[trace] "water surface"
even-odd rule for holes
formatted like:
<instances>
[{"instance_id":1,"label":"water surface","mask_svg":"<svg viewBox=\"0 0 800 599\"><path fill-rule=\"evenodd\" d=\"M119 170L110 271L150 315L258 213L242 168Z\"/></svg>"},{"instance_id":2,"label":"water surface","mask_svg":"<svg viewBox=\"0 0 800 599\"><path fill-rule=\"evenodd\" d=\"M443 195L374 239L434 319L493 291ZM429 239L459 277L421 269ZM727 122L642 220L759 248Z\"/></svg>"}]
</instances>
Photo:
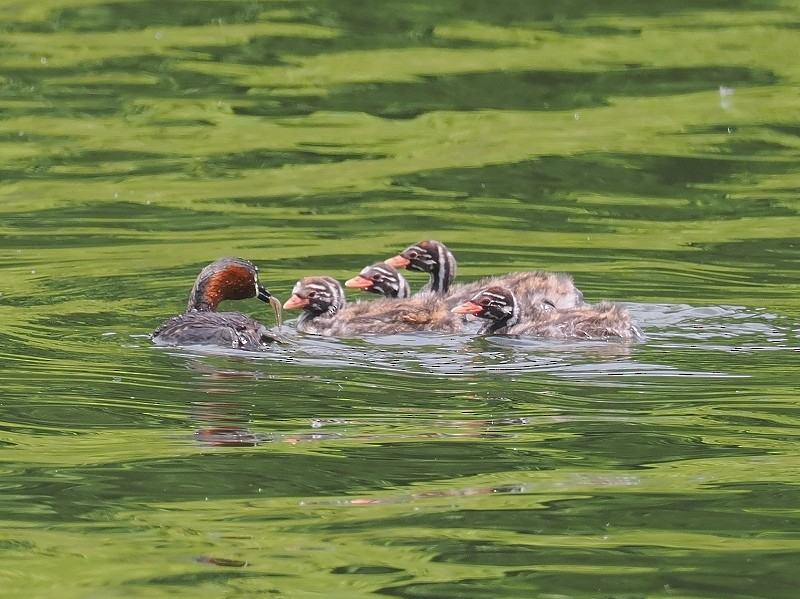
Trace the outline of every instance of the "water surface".
<instances>
[{"instance_id":1,"label":"water surface","mask_svg":"<svg viewBox=\"0 0 800 599\"><path fill-rule=\"evenodd\" d=\"M199 596L368 597L796 598L800 552L800 409L797 398L800 146L799 4L793 1L689 2L502 2L113 2L5 2L0 9L0 370L0 585L4 596L73 598ZM434 335L406 335L345 340L297 336L293 345L262 354L151 346L146 334L181 309L199 268L222 255L240 255L258 263L266 286L283 298L304 274L330 274L342 279L422 238L440 238L455 252L463 281L502 271L543 268L571 273L589 301L624 301L647 333L647 342L572 342ZM252 299L236 307L271 323L268 308Z\"/></svg>"}]
</instances>

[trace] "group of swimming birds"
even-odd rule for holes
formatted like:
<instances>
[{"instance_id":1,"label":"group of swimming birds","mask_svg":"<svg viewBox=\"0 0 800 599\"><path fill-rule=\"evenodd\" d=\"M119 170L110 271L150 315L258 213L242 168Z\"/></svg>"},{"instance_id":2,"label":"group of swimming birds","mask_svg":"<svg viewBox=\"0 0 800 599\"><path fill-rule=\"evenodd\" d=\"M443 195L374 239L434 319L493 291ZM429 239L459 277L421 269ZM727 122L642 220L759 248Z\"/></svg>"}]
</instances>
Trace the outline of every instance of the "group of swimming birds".
<instances>
[{"instance_id":1,"label":"group of swimming birds","mask_svg":"<svg viewBox=\"0 0 800 599\"><path fill-rule=\"evenodd\" d=\"M484 278L474 282L454 284L457 261L445 245L435 240L423 240L388 260L365 267L358 275L346 281L345 286L382 296L371 301L346 302L342 284L331 276L308 276L298 281L282 309L303 310L296 322L296 330L303 333L339 337L431 331L457 333L468 330L470 315L484 321L477 334L521 335L549 339L644 339L643 333L623 307L613 302L587 303L570 275L540 271L525 271ZM216 312L221 301L255 297L272 305L278 326L282 324L281 302L259 282L257 266L242 258L226 257L203 268L193 285L186 313L166 320L152 333L152 340L159 345L212 345L249 350L256 350L287 341L286 337L240 312ZM406 278L399 272L400 268L428 273L431 280L413 296Z\"/></svg>"}]
</instances>

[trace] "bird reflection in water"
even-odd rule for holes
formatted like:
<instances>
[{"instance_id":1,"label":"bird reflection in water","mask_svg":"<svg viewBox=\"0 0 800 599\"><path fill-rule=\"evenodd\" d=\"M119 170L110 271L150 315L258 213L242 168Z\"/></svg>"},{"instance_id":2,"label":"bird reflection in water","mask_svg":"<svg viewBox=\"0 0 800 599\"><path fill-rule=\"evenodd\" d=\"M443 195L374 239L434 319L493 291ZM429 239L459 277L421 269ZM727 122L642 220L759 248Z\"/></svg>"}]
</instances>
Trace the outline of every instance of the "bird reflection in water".
<instances>
[{"instance_id":1,"label":"bird reflection in water","mask_svg":"<svg viewBox=\"0 0 800 599\"><path fill-rule=\"evenodd\" d=\"M193 403L189 418L198 425L192 436L195 442L204 447L253 447L263 443L263 437L249 430L248 426L251 419L250 406L234 401L198 401ZM187 368L202 373L201 390L209 394L222 394L236 392L236 386L226 386L225 382L230 380L257 379L259 375L255 372L228 368L221 368L199 361L192 361L187 364Z\"/></svg>"},{"instance_id":2,"label":"bird reflection in water","mask_svg":"<svg viewBox=\"0 0 800 599\"><path fill-rule=\"evenodd\" d=\"M253 447L259 445L263 440L260 436L247 428L249 419L244 406L233 402L193 402L190 419L200 425L193 433L193 439L202 446L209 447Z\"/></svg>"}]
</instances>

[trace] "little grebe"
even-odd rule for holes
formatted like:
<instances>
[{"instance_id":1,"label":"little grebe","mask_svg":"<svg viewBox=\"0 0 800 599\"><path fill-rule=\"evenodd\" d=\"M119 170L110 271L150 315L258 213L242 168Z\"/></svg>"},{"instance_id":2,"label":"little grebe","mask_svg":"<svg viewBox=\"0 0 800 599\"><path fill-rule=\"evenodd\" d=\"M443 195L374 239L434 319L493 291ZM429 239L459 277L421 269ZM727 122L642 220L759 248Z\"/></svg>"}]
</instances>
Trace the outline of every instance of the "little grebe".
<instances>
[{"instance_id":1,"label":"little grebe","mask_svg":"<svg viewBox=\"0 0 800 599\"><path fill-rule=\"evenodd\" d=\"M508 289L496 286L481 291L463 304L452 309L454 313L461 314L472 314L488 321L478 333L483 334L499 333L513 335L527 335L545 338L558 339L574 338L599 340L614 337L643 340L644 336L640 328L632 321L630 316L624 308L618 304L610 302L601 302L595 305L586 305L563 310L556 309L546 303L541 304L538 309L529 311L525 318L521 317L515 295Z\"/></svg>"},{"instance_id":2,"label":"little grebe","mask_svg":"<svg viewBox=\"0 0 800 599\"><path fill-rule=\"evenodd\" d=\"M385 297L402 299L409 298L411 294L409 284L403 275L394 267L384 262L380 262L366 267L356 276L346 281L345 286L351 288L356 288L367 292L381 295Z\"/></svg>"},{"instance_id":3,"label":"little grebe","mask_svg":"<svg viewBox=\"0 0 800 599\"><path fill-rule=\"evenodd\" d=\"M523 306L534 305L544 297L559 309L584 305L583 293L576 288L571 276L563 273L553 273L542 271L513 272L505 275L487 277L468 284L452 284L456 274L456 262L454 256L444 244L435 240L424 240L407 248L400 254L385 262L393 267L429 273L430 277L428 284L420 291L431 291L444 294L451 306L455 306L467 300L482 289L493 286L502 286L512 289Z\"/></svg>"},{"instance_id":4,"label":"little grebe","mask_svg":"<svg viewBox=\"0 0 800 599\"><path fill-rule=\"evenodd\" d=\"M403 299L382 298L371 301L346 304L343 288L337 280L328 276L313 276L301 279L293 288L292 295L284 305L284 309L304 309L297 323L297 329L302 332L328 336L346 337L367 334L390 334L423 331L458 332L462 329L461 318L454 315L440 297L432 295Z\"/></svg>"},{"instance_id":5,"label":"little grebe","mask_svg":"<svg viewBox=\"0 0 800 599\"><path fill-rule=\"evenodd\" d=\"M275 311L277 324L281 325L281 305L279 300L259 283L257 267L247 260L234 257L226 257L218 260L203 268L193 286L185 314L170 318L160 325L151 336L153 342L159 345L213 345L250 350L254 350L276 341L284 341L281 337L247 315L237 312L215 312L221 301L232 299L245 299L255 297L272 305Z\"/></svg>"}]
</instances>

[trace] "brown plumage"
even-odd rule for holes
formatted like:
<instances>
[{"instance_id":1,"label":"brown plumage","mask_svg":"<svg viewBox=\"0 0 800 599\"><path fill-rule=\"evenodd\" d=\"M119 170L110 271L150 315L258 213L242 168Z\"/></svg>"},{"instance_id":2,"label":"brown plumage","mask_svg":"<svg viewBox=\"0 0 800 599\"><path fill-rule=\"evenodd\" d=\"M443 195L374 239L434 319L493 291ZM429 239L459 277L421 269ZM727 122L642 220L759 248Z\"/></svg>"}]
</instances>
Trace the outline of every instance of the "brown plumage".
<instances>
[{"instance_id":1,"label":"brown plumage","mask_svg":"<svg viewBox=\"0 0 800 599\"><path fill-rule=\"evenodd\" d=\"M572 277L564 273L554 273L543 271L525 271L487 277L471 283L453 284L457 268L455 258L443 243L435 240L424 240L407 248L400 254L385 262L393 267L429 273L430 277L428 284L420 291L431 291L443 294L450 306L459 305L483 289L494 286L502 286L513 290L520 304L534 306L544 298L560 309L584 305L583 293L575 287Z\"/></svg>"},{"instance_id":2,"label":"brown plumage","mask_svg":"<svg viewBox=\"0 0 800 599\"><path fill-rule=\"evenodd\" d=\"M458 332L462 330L461 318L453 314L440 297L433 295L403 299L379 299L372 301L346 304L342 285L335 279L328 276L304 277L294 286L291 297L284 305L285 309L304 309L296 324L299 331L321 335L346 337L368 334L389 334L421 331Z\"/></svg>"},{"instance_id":3,"label":"brown plumage","mask_svg":"<svg viewBox=\"0 0 800 599\"><path fill-rule=\"evenodd\" d=\"M238 312L215 312L218 306L223 300L255 298L272 304L279 325L281 320L280 303L258 280L258 269L249 261L234 256L220 259L205 267L198 276L191 291L187 310L184 314L170 318L161 324L150 337L157 345L211 345L250 350L259 349L273 342L283 340L280 336L245 314Z\"/></svg>"},{"instance_id":4,"label":"brown plumage","mask_svg":"<svg viewBox=\"0 0 800 599\"><path fill-rule=\"evenodd\" d=\"M521 316L515 294L508 289L500 287L492 287L478 292L468 301L452 310L458 314L471 314L487 320L480 333L491 334L523 335L554 339L592 339L599 340L611 338L634 339L643 340L644 336L640 328L634 323L626 310L618 304L611 302L601 302L595 305L586 305L563 310L556 309L546 304L541 304L538 309L533 309Z\"/></svg>"}]
</instances>

